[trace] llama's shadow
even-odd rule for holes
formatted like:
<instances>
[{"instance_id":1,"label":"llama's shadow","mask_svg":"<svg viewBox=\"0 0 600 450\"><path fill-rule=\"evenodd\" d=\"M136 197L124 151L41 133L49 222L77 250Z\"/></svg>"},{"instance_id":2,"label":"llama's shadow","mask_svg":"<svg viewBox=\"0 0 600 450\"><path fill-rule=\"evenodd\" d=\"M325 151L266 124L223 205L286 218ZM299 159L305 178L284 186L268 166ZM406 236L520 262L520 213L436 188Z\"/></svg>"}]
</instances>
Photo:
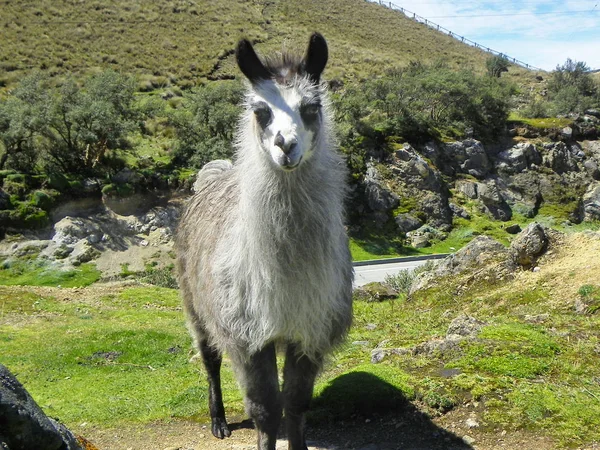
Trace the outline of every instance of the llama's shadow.
<instances>
[{"instance_id":1,"label":"llama's shadow","mask_svg":"<svg viewBox=\"0 0 600 450\"><path fill-rule=\"evenodd\" d=\"M440 427L431 421L429 417L417 409L406 397L402 391L374 375L366 372L353 372L334 379L314 400L308 418L308 435L311 440L316 440L316 447L351 450L366 448L416 450L433 450L440 449L472 450L473 448L453 433Z\"/></svg>"}]
</instances>

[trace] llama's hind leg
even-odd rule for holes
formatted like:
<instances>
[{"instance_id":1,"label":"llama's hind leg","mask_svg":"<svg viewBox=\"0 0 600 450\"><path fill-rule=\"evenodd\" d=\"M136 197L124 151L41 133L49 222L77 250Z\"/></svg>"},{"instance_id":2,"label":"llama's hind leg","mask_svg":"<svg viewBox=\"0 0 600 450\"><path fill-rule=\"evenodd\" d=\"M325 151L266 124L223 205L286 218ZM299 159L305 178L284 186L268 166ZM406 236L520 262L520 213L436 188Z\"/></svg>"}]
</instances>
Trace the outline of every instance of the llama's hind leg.
<instances>
[{"instance_id":1,"label":"llama's hind leg","mask_svg":"<svg viewBox=\"0 0 600 450\"><path fill-rule=\"evenodd\" d=\"M322 358L311 359L304 355L298 353L295 345L291 344L287 347L284 371L284 380L283 389L286 429L288 438L288 448L291 450L307 450L304 429L304 416L309 407L312 398L314 385L316 377L322 365Z\"/></svg>"},{"instance_id":2,"label":"llama's hind leg","mask_svg":"<svg viewBox=\"0 0 600 450\"><path fill-rule=\"evenodd\" d=\"M276 440L282 413L278 377L275 345L271 344L249 357L240 365L243 370L240 374L243 378L242 382L245 389L245 399L247 412L253 420L257 429L258 441L258 450L276 450Z\"/></svg>"},{"instance_id":3,"label":"llama's hind leg","mask_svg":"<svg viewBox=\"0 0 600 450\"><path fill-rule=\"evenodd\" d=\"M226 421L222 397L220 374L220 370L222 361L222 356L219 350L209 345L206 339L202 339L199 343L200 350L207 373L209 388L209 407L212 425L211 428L212 434L219 439L230 436L231 434Z\"/></svg>"}]
</instances>

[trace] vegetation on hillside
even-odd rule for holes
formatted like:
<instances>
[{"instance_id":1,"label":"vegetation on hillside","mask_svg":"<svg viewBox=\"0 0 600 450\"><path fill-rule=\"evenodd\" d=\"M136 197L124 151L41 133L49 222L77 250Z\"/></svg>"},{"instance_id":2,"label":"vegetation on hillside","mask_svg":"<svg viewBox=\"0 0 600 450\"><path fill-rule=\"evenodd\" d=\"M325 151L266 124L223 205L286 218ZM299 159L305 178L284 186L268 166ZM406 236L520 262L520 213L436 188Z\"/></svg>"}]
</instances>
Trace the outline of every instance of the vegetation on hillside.
<instances>
[{"instance_id":1,"label":"vegetation on hillside","mask_svg":"<svg viewBox=\"0 0 600 450\"><path fill-rule=\"evenodd\" d=\"M443 57L454 67L474 67L480 72L485 71L485 53L416 22L397 12L363 0L287 0L250 2L239 0L199 0L192 3L179 0L156 2L127 1L75 3L64 0L44 0L33 3L4 2L0 19L3 36L0 52L0 86L12 86L24 75L36 69L42 70L57 80L66 75L75 74L80 77L107 68L139 76L139 86L146 90L176 86L186 89L209 80L234 78L237 74L232 54L236 43L243 36L256 42L258 51L263 53L281 50L283 44L293 51L304 51L308 35L316 29L326 36L331 45L331 60L328 78L345 79L368 76L372 70L379 71L417 59L430 62ZM529 77L523 69L517 76Z\"/></svg>"},{"instance_id":2,"label":"vegetation on hillside","mask_svg":"<svg viewBox=\"0 0 600 450\"><path fill-rule=\"evenodd\" d=\"M551 74L547 84L547 90L545 98L535 94L521 112L525 117L532 118L554 117L559 115L578 114L584 113L587 109L600 107L600 84L594 79L593 75L585 62L568 59L563 65L558 65Z\"/></svg>"}]
</instances>

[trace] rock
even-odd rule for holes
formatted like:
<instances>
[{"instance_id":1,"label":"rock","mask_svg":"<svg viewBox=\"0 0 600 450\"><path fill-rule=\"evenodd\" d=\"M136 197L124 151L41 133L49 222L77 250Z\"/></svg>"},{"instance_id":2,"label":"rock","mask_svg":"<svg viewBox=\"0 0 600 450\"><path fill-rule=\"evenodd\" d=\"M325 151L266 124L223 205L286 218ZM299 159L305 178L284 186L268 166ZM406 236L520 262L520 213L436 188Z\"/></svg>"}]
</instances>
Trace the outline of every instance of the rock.
<instances>
[{"instance_id":1,"label":"rock","mask_svg":"<svg viewBox=\"0 0 600 450\"><path fill-rule=\"evenodd\" d=\"M88 219L67 216L54 225L54 234L52 238L52 241L59 245L72 245L76 243L80 240L86 238L92 234L103 234L98 224L92 220Z\"/></svg>"},{"instance_id":2,"label":"rock","mask_svg":"<svg viewBox=\"0 0 600 450\"><path fill-rule=\"evenodd\" d=\"M6 367L0 364L0 448L5 449L67 450L82 450L75 436L63 425L48 417L44 413L23 386Z\"/></svg>"},{"instance_id":3,"label":"rock","mask_svg":"<svg viewBox=\"0 0 600 450\"><path fill-rule=\"evenodd\" d=\"M596 109L588 109L583 112L586 114L594 117L600 119L600 110Z\"/></svg>"},{"instance_id":4,"label":"rock","mask_svg":"<svg viewBox=\"0 0 600 450\"><path fill-rule=\"evenodd\" d=\"M467 197L471 199L476 199L478 195L477 188L478 184L473 182L458 180L455 185L457 190L462 193Z\"/></svg>"},{"instance_id":5,"label":"rock","mask_svg":"<svg viewBox=\"0 0 600 450\"><path fill-rule=\"evenodd\" d=\"M411 231L415 230L419 228L423 225L422 221L409 214L400 214L394 218L394 220L398 226L398 230L402 233L407 233Z\"/></svg>"},{"instance_id":6,"label":"rock","mask_svg":"<svg viewBox=\"0 0 600 450\"><path fill-rule=\"evenodd\" d=\"M600 220L600 182L597 182L590 185L587 191L582 198L583 202L584 220L589 221L595 221Z\"/></svg>"},{"instance_id":7,"label":"rock","mask_svg":"<svg viewBox=\"0 0 600 450\"><path fill-rule=\"evenodd\" d=\"M68 246L64 244L63 244L54 250L53 255L56 259L63 259L67 257L73 252L73 248Z\"/></svg>"},{"instance_id":8,"label":"rock","mask_svg":"<svg viewBox=\"0 0 600 450\"><path fill-rule=\"evenodd\" d=\"M466 140L449 143L445 145L445 150L448 158L458 164L460 172L467 173L477 178L483 178L488 174L492 166L483 146L480 142L474 139L464 139Z\"/></svg>"},{"instance_id":9,"label":"rock","mask_svg":"<svg viewBox=\"0 0 600 450\"><path fill-rule=\"evenodd\" d=\"M508 249L498 242L491 238L486 236L478 236L468 244L457 252L447 257L437 264L434 270L420 274L413 283L410 290L409 295L412 295L416 292L422 289L426 289L436 284L440 278L455 276L470 272L474 269L480 269L486 266L490 267L491 275L498 278L503 277L514 270L514 266Z\"/></svg>"},{"instance_id":10,"label":"rock","mask_svg":"<svg viewBox=\"0 0 600 450\"><path fill-rule=\"evenodd\" d=\"M441 240L445 239L446 235L435 229L427 225L425 225L415 230L411 231L407 233L407 238L410 245L415 248L422 248L430 246L433 240Z\"/></svg>"},{"instance_id":11,"label":"rock","mask_svg":"<svg viewBox=\"0 0 600 450\"><path fill-rule=\"evenodd\" d=\"M354 298L359 301L374 302L381 302L387 300L392 300L398 298L398 292L383 283L376 282L372 282L357 288L354 291Z\"/></svg>"},{"instance_id":12,"label":"rock","mask_svg":"<svg viewBox=\"0 0 600 450\"><path fill-rule=\"evenodd\" d=\"M484 322L478 320L473 317L464 314L455 318L450 324L446 333L446 337L449 339L454 339L462 337L475 337L479 333L481 329L485 324Z\"/></svg>"},{"instance_id":13,"label":"rock","mask_svg":"<svg viewBox=\"0 0 600 450\"><path fill-rule=\"evenodd\" d=\"M507 226L505 229L506 232L510 234L517 234L521 232L522 230L519 224L514 224Z\"/></svg>"},{"instance_id":14,"label":"rock","mask_svg":"<svg viewBox=\"0 0 600 450\"><path fill-rule=\"evenodd\" d=\"M544 152L542 156L543 164L547 167L551 168L555 173L562 174L571 171L578 171L577 163L571 152L569 147L563 142L556 142L554 143L550 143L544 144L543 149Z\"/></svg>"},{"instance_id":15,"label":"rock","mask_svg":"<svg viewBox=\"0 0 600 450\"><path fill-rule=\"evenodd\" d=\"M140 181L140 175L130 169L126 167L120 171L111 178L114 183L123 184L127 183L134 184Z\"/></svg>"},{"instance_id":16,"label":"rock","mask_svg":"<svg viewBox=\"0 0 600 450\"><path fill-rule=\"evenodd\" d=\"M478 428L480 425L475 418L471 417L465 421L465 424L469 429Z\"/></svg>"},{"instance_id":17,"label":"rock","mask_svg":"<svg viewBox=\"0 0 600 450\"><path fill-rule=\"evenodd\" d=\"M512 210L503 197L497 184L494 180L492 180L485 183L478 183L477 187L478 197L482 202L485 207L486 212L496 220L507 221L512 218Z\"/></svg>"},{"instance_id":18,"label":"rock","mask_svg":"<svg viewBox=\"0 0 600 450\"><path fill-rule=\"evenodd\" d=\"M498 159L496 164L497 170L507 173L518 173L532 166L541 164L542 158L534 145L528 142L522 142L496 155Z\"/></svg>"},{"instance_id":19,"label":"rock","mask_svg":"<svg viewBox=\"0 0 600 450\"><path fill-rule=\"evenodd\" d=\"M584 163L583 162L584 168L589 175L591 177L596 180L600 180L600 169L598 164L595 160L591 159L587 159Z\"/></svg>"},{"instance_id":20,"label":"rock","mask_svg":"<svg viewBox=\"0 0 600 450\"><path fill-rule=\"evenodd\" d=\"M10 195L7 193L1 188L0 189L0 210L3 210L10 209L11 206Z\"/></svg>"},{"instance_id":21,"label":"rock","mask_svg":"<svg viewBox=\"0 0 600 450\"><path fill-rule=\"evenodd\" d=\"M453 203L449 203L449 205L450 209L455 217L463 218L464 219L469 220L471 217L465 209Z\"/></svg>"},{"instance_id":22,"label":"rock","mask_svg":"<svg viewBox=\"0 0 600 450\"><path fill-rule=\"evenodd\" d=\"M465 444L469 445L473 445L476 441L477 440L468 435L464 435L462 439L463 440Z\"/></svg>"},{"instance_id":23,"label":"rock","mask_svg":"<svg viewBox=\"0 0 600 450\"><path fill-rule=\"evenodd\" d=\"M534 222L527 226L512 242L510 246L511 257L515 263L526 268L531 267L538 257L545 251L548 241L544 228L539 224Z\"/></svg>"},{"instance_id":24,"label":"rock","mask_svg":"<svg viewBox=\"0 0 600 450\"><path fill-rule=\"evenodd\" d=\"M383 179L374 165L370 164L367 168L367 172L365 176L365 191L367 198L367 202L372 211L387 211L396 208L399 204L399 200L398 196L383 185Z\"/></svg>"},{"instance_id":25,"label":"rock","mask_svg":"<svg viewBox=\"0 0 600 450\"><path fill-rule=\"evenodd\" d=\"M85 240L81 240L74 245L73 250L69 257L69 262L74 265L77 266L90 261L100 256L100 252L91 245Z\"/></svg>"},{"instance_id":26,"label":"rock","mask_svg":"<svg viewBox=\"0 0 600 450\"><path fill-rule=\"evenodd\" d=\"M573 129L570 127L566 127L562 129L560 134L563 139L569 141L573 138Z\"/></svg>"}]
</instances>

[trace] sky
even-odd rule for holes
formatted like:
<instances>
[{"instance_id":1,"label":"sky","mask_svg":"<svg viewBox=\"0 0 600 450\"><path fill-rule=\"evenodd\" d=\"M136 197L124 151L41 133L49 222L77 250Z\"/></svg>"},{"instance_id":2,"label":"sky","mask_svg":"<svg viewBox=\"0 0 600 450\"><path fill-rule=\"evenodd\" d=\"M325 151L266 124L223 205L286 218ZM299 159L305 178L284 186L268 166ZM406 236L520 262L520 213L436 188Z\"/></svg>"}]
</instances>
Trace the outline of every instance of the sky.
<instances>
[{"instance_id":1,"label":"sky","mask_svg":"<svg viewBox=\"0 0 600 450\"><path fill-rule=\"evenodd\" d=\"M554 70L557 65L562 65L568 59L585 62L592 69L600 69L600 0L525 0L521 1L505 0L433 0L411 1L393 0L392 5L404 8L438 24L459 35L536 67L546 70ZM390 1L383 1L388 6Z\"/></svg>"}]
</instances>

